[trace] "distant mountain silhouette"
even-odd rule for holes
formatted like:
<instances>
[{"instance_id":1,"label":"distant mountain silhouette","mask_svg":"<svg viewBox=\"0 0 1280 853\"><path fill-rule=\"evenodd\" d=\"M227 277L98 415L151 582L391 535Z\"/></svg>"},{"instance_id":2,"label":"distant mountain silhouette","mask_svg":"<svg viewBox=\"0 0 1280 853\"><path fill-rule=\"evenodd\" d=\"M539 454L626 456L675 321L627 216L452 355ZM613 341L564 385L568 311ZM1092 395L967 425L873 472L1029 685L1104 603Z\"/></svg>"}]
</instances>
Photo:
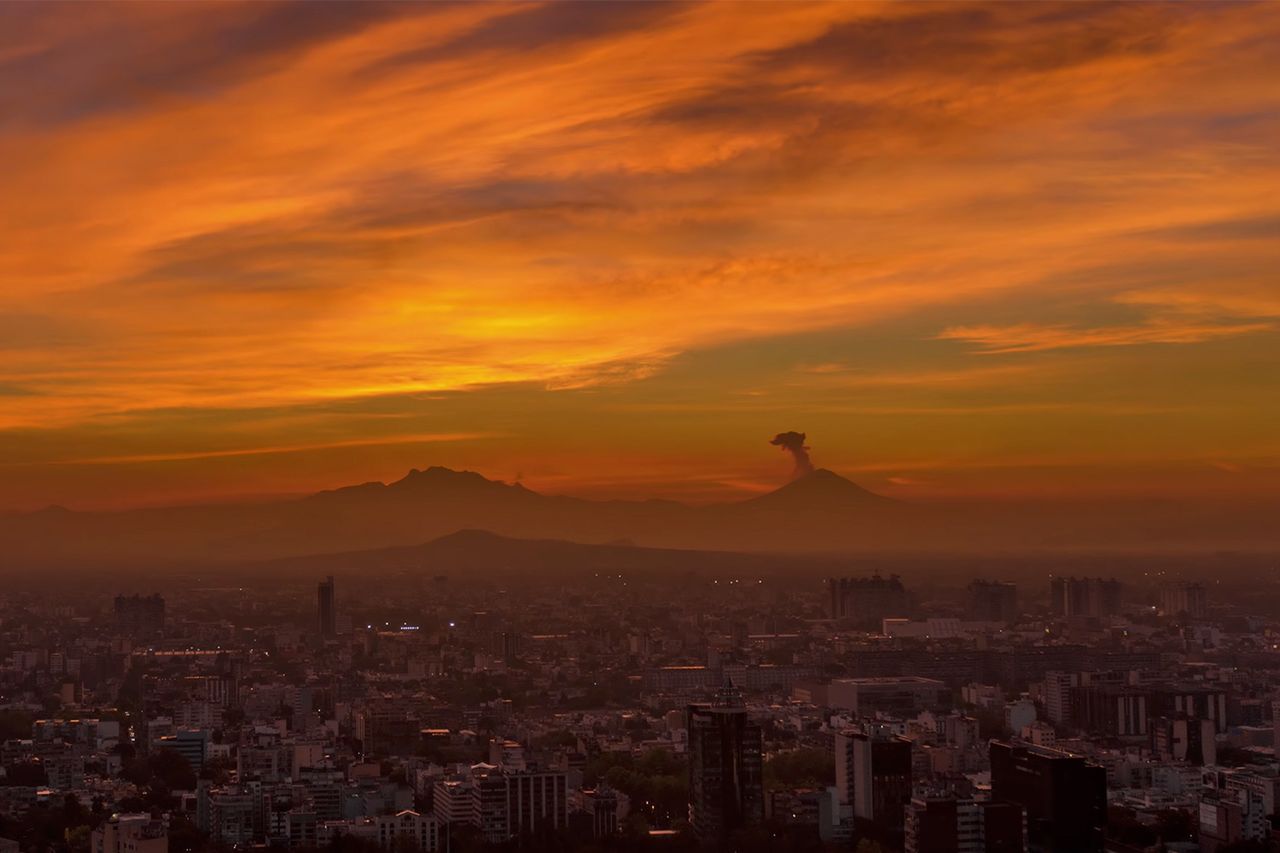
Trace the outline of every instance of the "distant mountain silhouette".
<instances>
[{"instance_id":1,"label":"distant mountain silhouette","mask_svg":"<svg viewBox=\"0 0 1280 853\"><path fill-rule=\"evenodd\" d=\"M471 528L506 537L596 544L626 542L637 547L795 553L845 552L890 549L1150 547L1276 544L1277 535L1267 519L1275 507L1259 507L1252 515L1223 508L1132 502L1119 508L1102 504L1069 507L1028 505L924 507L886 499L827 469L814 470L767 494L742 501L703 506L661 500L601 501L541 494L521 486L488 479L477 473L431 466L390 483L368 482L293 499L107 512L78 512L60 508L0 517L0 571L50 567L140 567L229 563L413 546Z\"/></svg>"},{"instance_id":2,"label":"distant mountain silhouette","mask_svg":"<svg viewBox=\"0 0 1280 853\"><path fill-rule=\"evenodd\" d=\"M898 502L874 493L827 469L816 469L799 477L776 490L744 502L746 506L786 509L830 511L835 510L856 510L870 507L880 509L891 506L903 506Z\"/></svg>"}]
</instances>

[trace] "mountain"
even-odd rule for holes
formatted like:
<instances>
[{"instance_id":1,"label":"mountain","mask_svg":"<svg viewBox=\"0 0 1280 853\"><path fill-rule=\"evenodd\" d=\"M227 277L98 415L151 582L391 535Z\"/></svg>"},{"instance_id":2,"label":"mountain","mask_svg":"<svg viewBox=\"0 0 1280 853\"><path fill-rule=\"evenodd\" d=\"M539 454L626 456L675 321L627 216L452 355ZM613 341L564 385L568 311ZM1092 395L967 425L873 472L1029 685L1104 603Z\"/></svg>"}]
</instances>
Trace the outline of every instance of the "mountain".
<instances>
[{"instance_id":1,"label":"mountain","mask_svg":"<svg viewBox=\"0 0 1280 853\"><path fill-rule=\"evenodd\" d=\"M810 548L839 545L843 537L814 537L813 520L850 512L881 513L893 504L828 471L816 471L763 498L708 507L693 507L671 501L596 501L537 493L519 485L490 480L477 473L434 467L413 471L391 483L371 482L325 491L297 499L232 504L141 509L117 512L77 512L61 509L0 518L0 558L10 567L57 565L150 565L160 563L218 563L413 545L467 528L488 529L502 535L530 539L551 538L590 543L626 541L642 545L706 549L722 547L743 550Z\"/></svg>"},{"instance_id":2,"label":"mountain","mask_svg":"<svg viewBox=\"0 0 1280 853\"><path fill-rule=\"evenodd\" d=\"M827 469L816 469L797 478L776 490L744 502L743 507L775 509L785 511L852 511L869 509L878 510L903 506L898 502L872 492L845 478Z\"/></svg>"},{"instance_id":3,"label":"mountain","mask_svg":"<svg viewBox=\"0 0 1280 853\"><path fill-rule=\"evenodd\" d=\"M390 483L368 482L295 499L82 513L61 508L0 517L0 572L50 568L138 568L226 565L313 555L416 546L463 530L482 529L504 537L595 544L626 542L641 547L749 552L818 553L867 551L1044 548L1069 550L1086 548L1275 547L1274 507L1238 508L1165 503L998 504L941 507L907 504L882 497L827 469L814 470L767 494L742 501L694 507L671 501L597 501L544 494L469 472L431 466Z\"/></svg>"}]
</instances>

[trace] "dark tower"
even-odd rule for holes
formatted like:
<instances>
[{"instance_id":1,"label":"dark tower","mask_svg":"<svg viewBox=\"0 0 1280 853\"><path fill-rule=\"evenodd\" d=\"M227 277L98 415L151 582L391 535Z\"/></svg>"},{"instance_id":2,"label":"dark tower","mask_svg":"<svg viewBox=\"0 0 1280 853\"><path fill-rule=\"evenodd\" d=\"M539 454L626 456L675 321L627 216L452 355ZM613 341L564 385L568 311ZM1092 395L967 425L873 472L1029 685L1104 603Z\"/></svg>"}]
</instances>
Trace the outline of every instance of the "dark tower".
<instances>
[{"instance_id":1,"label":"dark tower","mask_svg":"<svg viewBox=\"0 0 1280 853\"><path fill-rule=\"evenodd\" d=\"M713 705L689 705L688 712L690 790L691 817L694 831L701 844L714 845L727 840L734 831L764 823L763 762L763 737L761 728L749 719L739 693L728 684L718 695Z\"/></svg>"},{"instance_id":2,"label":"dark tower","mask_svg":"<svg viewBox=\"0 0 1280 853\"><path fill-rule=\"evenodd\" d=\"M318 584L318 606L319 628L321 637L327 639L335 637L336 631L335 588L333 576L329 576Z\"/></svg>"}]
</instances>

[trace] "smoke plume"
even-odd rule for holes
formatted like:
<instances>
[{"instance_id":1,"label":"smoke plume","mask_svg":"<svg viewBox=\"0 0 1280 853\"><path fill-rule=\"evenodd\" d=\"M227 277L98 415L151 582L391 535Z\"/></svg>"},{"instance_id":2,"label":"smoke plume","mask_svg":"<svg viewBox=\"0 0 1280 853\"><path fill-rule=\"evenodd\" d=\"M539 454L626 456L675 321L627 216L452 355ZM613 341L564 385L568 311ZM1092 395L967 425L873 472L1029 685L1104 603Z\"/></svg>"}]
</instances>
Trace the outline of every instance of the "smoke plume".
<instances>
[{"instance_id":1,"label":"smoke plume","mask_svg":"<svg viewBox=\"0 0 1280 853\"><path fill-rule=\"evenodd\" d=\"M792 455L795 465L794 475L798 477L809 473L814 470L809 454L810 448L805 445L806 434L793 431L778 433L769 443L781 447Z\"/></svg>"}]
</instances>

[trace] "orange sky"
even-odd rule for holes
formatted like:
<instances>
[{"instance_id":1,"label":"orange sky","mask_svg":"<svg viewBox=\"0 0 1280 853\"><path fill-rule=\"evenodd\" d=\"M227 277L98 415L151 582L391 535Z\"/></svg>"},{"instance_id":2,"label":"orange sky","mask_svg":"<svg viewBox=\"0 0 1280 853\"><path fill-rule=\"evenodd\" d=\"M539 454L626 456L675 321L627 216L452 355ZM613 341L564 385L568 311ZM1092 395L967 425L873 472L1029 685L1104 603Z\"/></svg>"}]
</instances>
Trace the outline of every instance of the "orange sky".
<instances>
[{"instance_id":1,"label":"orange sky","mask_svg":"<svg viewBox=\"0 0 1280 853\"><path fill-rule=\"evenodd\" d=\"M894 496L1280 493L1280 8L1266 4L757 4L7 4L0 15L0 508L110 506L311 490L442 463L552 491L716 499L772 487L790 465L766 440L781 429L808 431L816 461Z\"/></svg>"}]
</instances>

